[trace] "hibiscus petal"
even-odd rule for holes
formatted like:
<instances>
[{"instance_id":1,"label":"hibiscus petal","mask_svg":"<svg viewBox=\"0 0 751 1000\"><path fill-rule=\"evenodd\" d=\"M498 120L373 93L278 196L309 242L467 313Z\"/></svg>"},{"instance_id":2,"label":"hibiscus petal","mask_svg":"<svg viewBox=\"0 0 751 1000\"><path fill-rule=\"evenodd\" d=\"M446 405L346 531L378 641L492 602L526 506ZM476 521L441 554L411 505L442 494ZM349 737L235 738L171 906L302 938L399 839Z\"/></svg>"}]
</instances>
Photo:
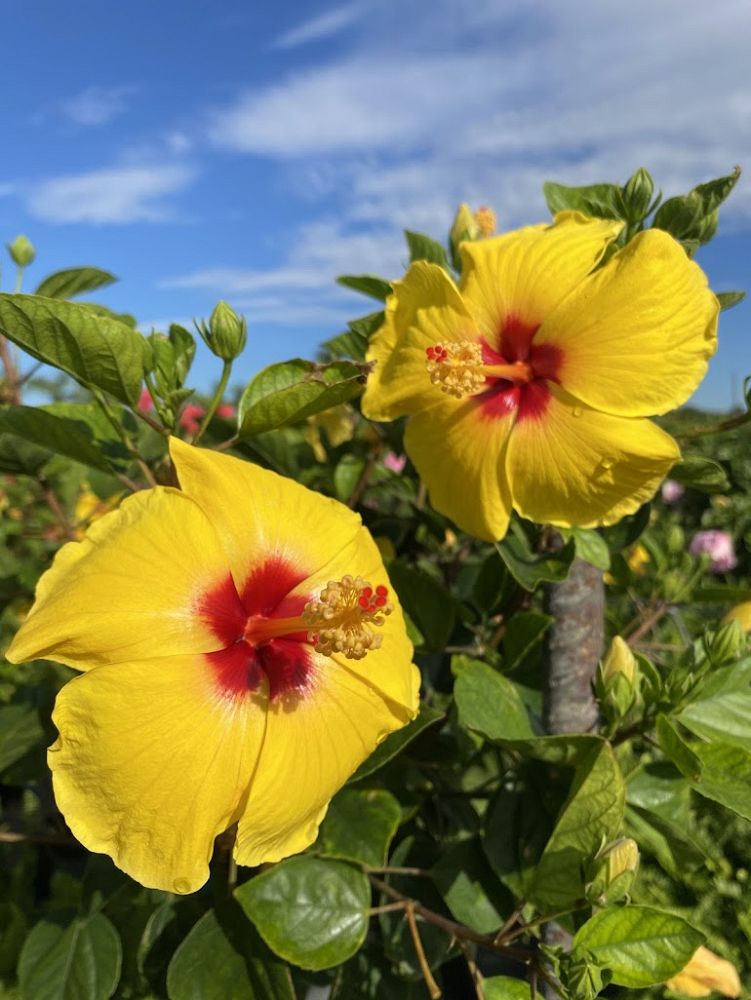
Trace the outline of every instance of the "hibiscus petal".
<instances>
[{"instance_id":1,"label":"hibiscus petal","mask_svg":"<svg viewBox=\"0 0 751 1000\"><path fill-rule=\"evenodd\" d=\"M404 725L410 717L404 710L385 699L348 669L332 659L315 654L316 666L309 690L300 698L280 699L270 704L265 739L248 798L239 820L235 857L239 864L250 866L276 861L303 850L314 841L331 798L360 764L388 734Z\"/></svg>"},{"instance_id":2,"label":"hibiscus petal","mask_svg":"<svg viewBox=\"0 0 751 1000\"><path fill-rule=\"evenodd\" d=\"M516 412L513 408L504 415L488 414L476 399L469 399L455 405L449 400L409 419L405 435L405 448L427 486L433 507L453 520L462 529L477 537L491 541L501 538L506 533L511 507L511 499L504 469L505 450Z\"/></svg>"},{"instance_id":3,"label":"hibiscus petal","mask_svg":"<svg viewBox=\"0 0 751 1000\"><path fill-rule=\"evenodd\" d=\"M441 390L431 383L426 366L426 348L437 344L479 339L476 325L453 281L440 266L421 261L412 264L404 279L393 284L395 294L388 299L385 322L372 338L367 359L376 362L376 367L369 377L361 403L363 415L374 420L388 420L426 408L442 398Z\"/></svg>"},{"instance_id":4,"label":"hibiscus petal","mask_svg":"<svg viewBox=\"0 0 751 1000\"><path fill-rule=\"evenodd\" d=\"M380 554L369 533L362 528L355 539L316 573L302 583L292 594L293 599L300 594L307 601L331 581L340 581L345 575L360 576L374 587L385 584L389 589L388 600L393 607L392 613L385 617L382 625L372 629L383 640L379 649L371 649L362 660L356 660L334 653L333 659L361 678L387 698L404 709L410 718L417 713L420 682L419 670L411 663L414 648L407 636L403 613L396 593L390 582Z\"/></svg>"},{"instance_id":5,"label":"hibiscus petal","mask_svg":"<svg viewBox=\"0 0 751 1000\"><path fill-rule=\"evenodd\" d=\"M232 823L252 778L265 731L265 699L258 694L232 697L223 693L204 657L175 656L151 661L99 667L74 679L59 693L53 717L60 736L48 753L56 800L75 837L89 850L109 854L118 867L146 886L178 893L193 892L207 881L214 838Z\"/></svg>"},{"instance_id":6,"label":"hibiscus petal","mask_svg":"<svg viewBox=\"0 0 751 1000\"><path fill-rule=\"evenodd\" d=\"M465 302L471 310L483 336L491 346L505 354L508 360L516 360L519 354L511 345L502 343L501 332L509 323L532 332L559 303L574 289L599 261L608 245L622 229L622 223L608 220L590 219L577 212L558 213L554 224L531 226L491 239L462 243L463 268L460 289Z\"/></svg>"},{"instance_id":7,"label":"hibiscus petal","mask_svg":"<svg viewBox=\"0 0 751 1000\"><path fill-rule=\"evenodd\" d=\"M342 504L275 473L248 462L212 451L193 447L173 437L170 450L182 488L205 512L223 543L240 594L252 576L262 574L265 586L274 588L282 596L328 561L356 535L361 525L360 517ZM277 567L278 573L268 572L271 566Z\"/></svg>"},{"instance_id":8,"label":"hibiscus petal","mask_svg":"<svg viewBox=\"0 0 751 1000\"><path fill-rule=\"evenodd\" d=\"M671 236L654 228L638 235L602 269L589 277L546 319L535 337L535 344L552 344L560 349L559 382L569 391L592 406L614 414L637 417L663 413L683 403L699 384L715 351L719 303L707 286L706 276Z\"/></svg>"},{"instance_id":9,"label":"hibiscus petal","mask_svg":"<svg viewBox=\"0 0 751 1000\"><path fill-rule=\"evenodd\" d=\"M36 602L5 655L14 663L45 656L82 670L99 664L214 650L224 645L224 627L238 609L229 573L229 562L214 530L199 505L175 489L159 487L127 498L120 508L92 524L83 541L65 544L38 584ZM225 601L215 610L204 606L206 595L229 583Z\"/></svg>"},{"instance_id":10,"label":"hibiscus petal","mask_svg":"<svg viewBox=\"0 0 751 1000\"><path fill-rule=\"evenodd\" d=\"M507 469L515 508L530 520L564 526L575 525L585 527L610 524L633 512L651 498L672 465L681 458L675 440L649 420L617 417L597 411L583 404L550 382L550 394L544 411L517 422L512 433L507 456Z\"/></svg>"}]
</instances>

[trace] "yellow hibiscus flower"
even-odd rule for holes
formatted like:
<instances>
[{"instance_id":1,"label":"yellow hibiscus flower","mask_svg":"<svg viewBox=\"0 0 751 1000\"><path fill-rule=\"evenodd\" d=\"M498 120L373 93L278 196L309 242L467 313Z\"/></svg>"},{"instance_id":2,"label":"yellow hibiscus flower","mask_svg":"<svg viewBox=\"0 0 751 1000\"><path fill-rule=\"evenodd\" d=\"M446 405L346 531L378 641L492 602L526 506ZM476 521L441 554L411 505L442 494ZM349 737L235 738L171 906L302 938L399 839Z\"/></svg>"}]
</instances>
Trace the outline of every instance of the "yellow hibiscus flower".
<instances>
[{"instance_id":1,"label":"yellow hibiscus flower","mask_svg":"<svg viewBox=\"0 0 751 1000\"><path fill-rule=\"evenodd\" d=\"M385 322L372 339L367 359L376 362L363 398L362 410L369 419L389 420L408 415L404 446L428 487L433 505L471 534L493 541L505 535L512 508L531 520L567 527L612 524L650 498L680 454L674 439L644 417L665 412L684 402L698 385L716 348L718 301L708 288L705 275L670 235L656 229L642 232L598 270L596 266L622 225L565 211L550 225L532 226L491 239L461 244L462 276L458 287L440 266L416 261L387 302Z\"/></svg>"},{"instance_id":2,"label":"yellow hibiscus flower","mask_svg":"<svg viewBox=\"0 0 751 1000\"><path fill-rule=\"evenodd\" d=\"M741 996L742 987L738 973L732 963L722 958L704 946L700 946L683 970L665 983L668 988L689 997L708 997L717 992L727 997L736 998Z\"/></svg>"},{"instance_id":3,"label":"yellow hibiscus flower","mask_svg":"<svg viewBox=\"0 0 751 1000\"><path fill-rule=\"evenodd\" d=\"M119 867L147 886L185 894L205 883L215 836L237 822L235 860L244 866L276 861L311 844L332 796L382 739L416 715L419 680L398 599L390 589L381 556L359 517L337 502L254 465L172 439L171 452L182 489L159 487L134 495L92 525L83 541L66 544L38 585L35 604L6 654L13 663L43 656L85 671L60 692L53 717L60 736L48 753L56 800L73 833L89 850L109 854Z\"/></svg>"}]
</instances>

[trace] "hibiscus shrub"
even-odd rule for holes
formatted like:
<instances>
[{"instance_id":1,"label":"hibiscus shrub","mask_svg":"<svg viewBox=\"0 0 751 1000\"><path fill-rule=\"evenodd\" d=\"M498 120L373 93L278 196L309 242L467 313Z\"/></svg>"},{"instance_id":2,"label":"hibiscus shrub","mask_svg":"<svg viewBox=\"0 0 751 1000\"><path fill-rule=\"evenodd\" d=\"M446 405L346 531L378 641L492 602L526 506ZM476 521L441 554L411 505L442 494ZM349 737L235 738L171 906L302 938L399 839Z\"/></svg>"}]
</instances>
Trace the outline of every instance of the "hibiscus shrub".
<instances>
[{"instance_id":1,"label":"hibiscus shrub","mask_svg":"<svg viewBox=\"0 0 751 1000\"><path fill-rule=\"evenodd\" d=\"M133 998L283 1000L369 1000L631 996L737 996L750 973L751 909L747 897L751 850L751 571L751 409L718 418L685 407L716 345L718 311L741 301L742 292L711 292L694 256L713 235L739 171L660 203L647 170L622 185L544 186L554 222L495 237L492 211L459 209L446 246L424 234L406 232L410 266L405 278L347 275L340 283L375 300L375 307L322 345L318 358L270 365L233 398L231 368L246 345L246 324L223 302L196 330L222 365L215 393L201 399L189 387L196 340L182 325L144 337L132 317L77 298L115 280L96 268L73 268L45 277L32 294L0 294L0 511L0 648L7 653L0 676L0 995L28 1000ZM21 276L35 255L21 237L8 247Z\"/></svg>"}]
</instances>

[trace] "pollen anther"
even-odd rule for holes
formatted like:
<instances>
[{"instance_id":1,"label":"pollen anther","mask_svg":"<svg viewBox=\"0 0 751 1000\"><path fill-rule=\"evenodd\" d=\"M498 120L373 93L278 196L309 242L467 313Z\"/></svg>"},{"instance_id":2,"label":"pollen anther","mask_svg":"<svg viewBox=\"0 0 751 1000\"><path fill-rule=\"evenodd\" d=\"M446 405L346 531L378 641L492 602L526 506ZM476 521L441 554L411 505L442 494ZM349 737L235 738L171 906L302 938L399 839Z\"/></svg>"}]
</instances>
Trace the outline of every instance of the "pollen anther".
<instances>
[{"instance_id":1,"label":"pollen anther","mask_svg":"<svg viewBox=\"0 0 751 1000\"><path fill-rule=\"evenodd\" d=\"M382 585L374 587L362 578L346 575L339 581L330 581L317 597L308 601L303 610L302 620L308 629L308 641L323 655L342 654L352 659L362 659L370 650L380 648L382 637L372 631L372 627L382 626L386 616L393 612L393 606L388 600L388 589Z\"/></svg>"},{"instance_id":2,"label":"pollen anther","mask_svg":"<svg viewBox=\"0 0 751 1000\"><path fill-rule=\"evenodd\" d=\"M426 349L427 360L426 365L431 383L439 387L444 392L457 398L475 394L485 385L486 375L483 369L483 359L481 345L474 341L463 341L459 343L436 344Z\"/></svg>"}]
</instances>

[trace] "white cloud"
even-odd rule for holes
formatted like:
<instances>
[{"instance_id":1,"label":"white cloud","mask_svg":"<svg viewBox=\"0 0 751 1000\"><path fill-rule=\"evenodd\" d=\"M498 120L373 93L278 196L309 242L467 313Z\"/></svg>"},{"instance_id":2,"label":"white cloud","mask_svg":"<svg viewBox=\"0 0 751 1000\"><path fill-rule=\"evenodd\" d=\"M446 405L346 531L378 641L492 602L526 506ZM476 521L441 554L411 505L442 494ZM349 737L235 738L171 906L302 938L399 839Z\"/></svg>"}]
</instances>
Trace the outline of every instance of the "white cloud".
<instances>
[{"instance_id":1,"label":"white cloud","mask_svg":"<svg viewBox=\"0 0 751 1000\"><path fill-rule=\"evenodd\" d=\"M99 223L126 224L143 221L162 221L172 216L164 198L184 190L194 179L195 171L185 166L132 166L128 165L49 179L41 182L30 190L27 197L27 208L33 216L52 223Z\"/></svg>"},{"instance_id":2,"label":"white cloud","mask_svg":"<svg viewBox=\"0 0 751 1000\"><path fill-rule=\"evenodd\" d=\"M336 7L305 21L278 37L272 47L282 49L292 49L309 43L327 39L341 32L361 19L370 5L360 2L353 2Z\"/></svg>"},{"instance_id":3,"label":"white cloud","mask_svg":"<svg viewBox=\"0 0 751 1000\"><path fill-rule=\"evenodd\" d=\"M103 126L122 114L127 110L128 100L138 89L130 85L111 87L91 86L76 95L61 102L60 107L63 114L77 125L90 127Z\"/></svg>"}]
</instances>

